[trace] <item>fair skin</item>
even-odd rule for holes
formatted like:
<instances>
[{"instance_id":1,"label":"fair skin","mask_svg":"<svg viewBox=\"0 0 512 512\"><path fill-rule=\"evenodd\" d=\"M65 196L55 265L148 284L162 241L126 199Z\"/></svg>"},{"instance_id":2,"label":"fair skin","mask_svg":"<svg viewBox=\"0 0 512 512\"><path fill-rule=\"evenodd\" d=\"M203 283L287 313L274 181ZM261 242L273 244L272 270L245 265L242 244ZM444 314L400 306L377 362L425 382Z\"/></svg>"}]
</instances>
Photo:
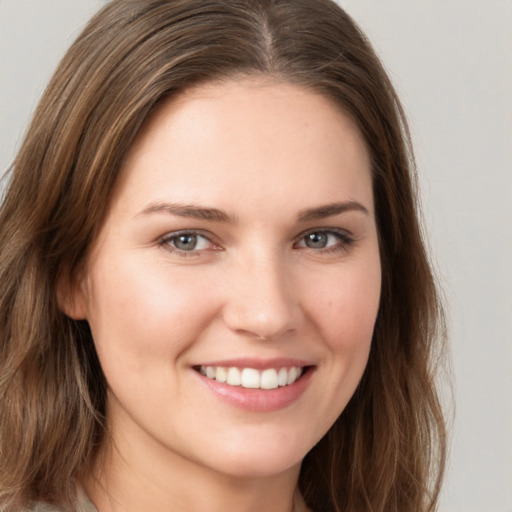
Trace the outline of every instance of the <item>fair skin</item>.
<instances>
[{"instance_id":1,"label":"fair skin","mask_svg":"<svg viewBox=\"0 0 512 512\"><path fill-rule=\"evenodd\" d=\"M99 456L95 476L82 483L99 511L249 512L305 510L296 486L302 459L334 423L354 392L366 366L379 302L381 273L368 152L354 123L327 99L299 86L255 78L200 86L160 105L142 130L127 157L119 183L98 236L89 253L86 267L64 308L73 318L87 319L108 384L107 415L111 436Z\"/></svg>"}]
</instances>

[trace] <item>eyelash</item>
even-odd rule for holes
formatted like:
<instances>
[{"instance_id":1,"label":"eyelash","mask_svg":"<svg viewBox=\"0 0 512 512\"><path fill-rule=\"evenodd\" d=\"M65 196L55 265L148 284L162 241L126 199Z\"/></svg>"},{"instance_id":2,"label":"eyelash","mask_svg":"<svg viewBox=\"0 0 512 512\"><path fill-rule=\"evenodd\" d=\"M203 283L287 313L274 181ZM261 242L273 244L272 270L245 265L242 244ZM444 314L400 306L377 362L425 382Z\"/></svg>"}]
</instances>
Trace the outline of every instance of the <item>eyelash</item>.
<instances>
[{"instance_id":1,"label":"eyelash","mask_svg":"<svg viewBox=\"0 0 512 512\"><path fill-rule=\"evenodd\" d=\"M197 230L186 230L182 231L174 232L165 235L158 241L158 245L162 247L170 253L183 257L196 257L200 256L200 253L208 249L201 249L199 250L195 249L188 251L182 250L172 245L172 241L177 239L182 236L193 236L200 237L208 241L211 245L216 246L216 245L211 239L209 235ZM222 250L219 245L217 250Z\"/></svg>"},{"instance_id":2,"label":"eyelash","mask_svg":"<svg viewBox=\"0 0 512 512\"><path fill-rule=\"evenodd\" d=\"M325 254L332 254L348 250L356 240L344 230L329 228L316 228L318 229L309 230L300 234L297 238L293 248L309 249L316 253ZM185 230L167 234L158 241L158 245L162 247L170 253L183 257L198 257L204 251L209 249L193 249L189 251L182 250L172 245L173 241L177 240L180 236L191 236L200 237L208 241L213 246L217 248L213 250L222 251L221 247L217 245L211 240L210 235L198 230ZM331 246L316 248L301 246L297 244L304 242L308 235L325 235L337 237L339 241Z\"/></svg>"},{"instance_id":3,"label":"eyelash","mask_svg":"<svg viewBox=\"0 0 512 512\"><path fill-rule=\"evenodd\" d=\"M330 236L333 235L338 238L338 242L330 246L319 248L303 247L306 249L310 249L315 252L319 252L322 254L329 254L336 253L348 250L355 240L350 234L343 230L331 228L316 228L318 229L309 230L299 235L298 240L294 245L295 246L301 242L305 242L306 237L310 235L326 235Z\"/></svg>"}]
</instances>

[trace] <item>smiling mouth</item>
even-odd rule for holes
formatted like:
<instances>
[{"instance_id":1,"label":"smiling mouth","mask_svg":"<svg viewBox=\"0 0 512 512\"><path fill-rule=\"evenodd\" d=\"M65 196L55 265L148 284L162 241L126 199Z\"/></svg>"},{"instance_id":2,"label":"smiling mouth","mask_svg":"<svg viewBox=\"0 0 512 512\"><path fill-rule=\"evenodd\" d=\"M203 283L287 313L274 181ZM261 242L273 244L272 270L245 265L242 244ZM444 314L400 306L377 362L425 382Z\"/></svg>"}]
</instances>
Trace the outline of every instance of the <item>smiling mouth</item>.
<instances>
[{"instance_id":1,"label":"smiling mouth","mask_svg":"<svg viewBox=\"0 0 512 512\"><path fill-rule=\"evenodd\" d=\"M245 368L214 366L197 366L193 368L206 378L235 387L240 387L248 389L257 389L270 390L279 388L289 386L299 380L310 367L301 367L297 366L277 368L269 368L262 370L255 369L249 367Z\"/></svg>"}]
</instances>

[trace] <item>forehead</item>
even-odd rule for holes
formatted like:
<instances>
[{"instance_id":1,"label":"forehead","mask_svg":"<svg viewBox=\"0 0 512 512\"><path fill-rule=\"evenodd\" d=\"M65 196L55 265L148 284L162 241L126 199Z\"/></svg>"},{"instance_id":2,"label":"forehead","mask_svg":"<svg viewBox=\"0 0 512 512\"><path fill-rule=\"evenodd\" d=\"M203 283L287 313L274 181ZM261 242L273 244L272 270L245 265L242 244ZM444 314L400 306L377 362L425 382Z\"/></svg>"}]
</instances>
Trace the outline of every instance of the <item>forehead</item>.
<instances>
[{"instance_id":1,"label":"forehead","mask_svg":"<svg viewBox=\"0 0 512 512\"><path fill-rule=\"evenodd\" d=\"M143 127L127 155L118 191L131 192L133 197L152 196L152 200L194 202L225 202L228 196L252 198L265 202L290 200L290 193L295 196L298 205L317 200L323 203L360 196L371 203L371 180L369 156L363 139L354 121L329 99L301 86L260 79L245 79L237 81L212 83L193 88L160 104Z\"/></svg>"}]
</instances>

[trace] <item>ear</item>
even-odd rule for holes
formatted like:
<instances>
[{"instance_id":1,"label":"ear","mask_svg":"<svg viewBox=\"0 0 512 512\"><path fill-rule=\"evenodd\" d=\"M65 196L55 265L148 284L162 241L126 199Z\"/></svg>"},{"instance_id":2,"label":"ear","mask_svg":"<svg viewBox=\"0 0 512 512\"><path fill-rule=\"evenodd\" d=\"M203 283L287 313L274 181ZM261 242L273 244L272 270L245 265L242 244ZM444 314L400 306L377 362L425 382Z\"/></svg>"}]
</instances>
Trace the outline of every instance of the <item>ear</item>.
<instances>
[{"instance_id":1,"label":"ear","mask_svg":"<svg viewBox=\"0 0 512 512\"><path fill-rule=\"evenodd\" d=\"M60 310L69 317L75 320L82 320L87 319L87 300L85 272L81 272L77 275L73 275L69 268L67 267L60 271L56 283L56 292L57 302Z\"/></svg>"}]
</instances>

